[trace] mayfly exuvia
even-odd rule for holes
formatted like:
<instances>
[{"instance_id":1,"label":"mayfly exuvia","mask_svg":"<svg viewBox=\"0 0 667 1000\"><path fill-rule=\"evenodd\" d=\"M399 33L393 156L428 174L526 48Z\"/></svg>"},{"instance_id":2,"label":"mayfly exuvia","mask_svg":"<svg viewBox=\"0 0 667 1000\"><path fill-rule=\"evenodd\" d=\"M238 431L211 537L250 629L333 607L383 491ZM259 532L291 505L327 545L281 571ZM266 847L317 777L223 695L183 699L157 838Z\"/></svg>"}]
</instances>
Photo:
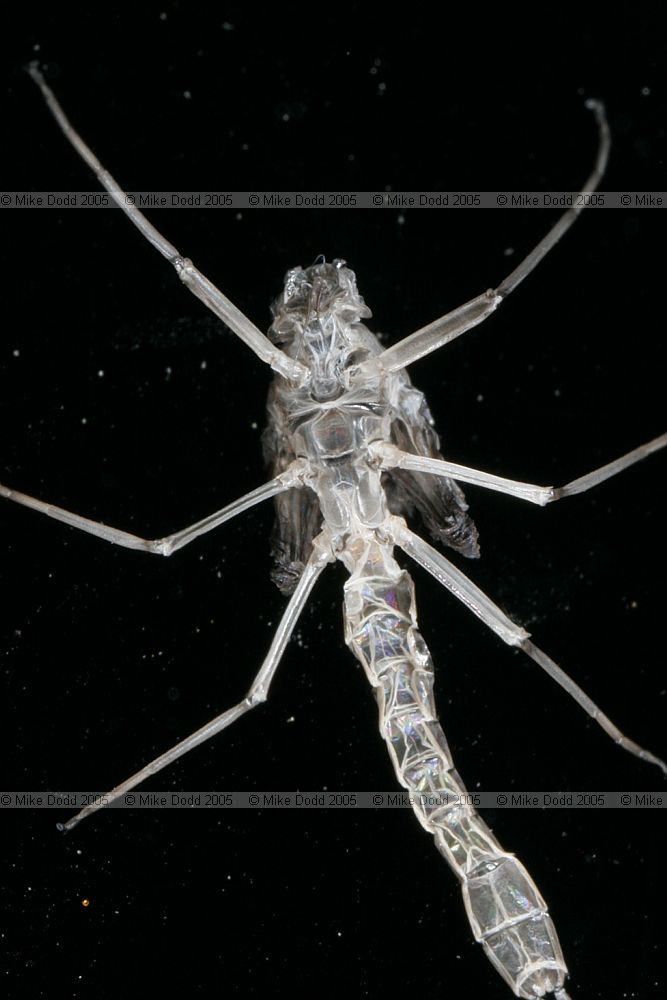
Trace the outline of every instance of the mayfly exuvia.
<instances>
[{"instance_id":1,"label":"mayfly exuvia","mask_svg":"<svg viewBox=\"0 0 667 1000\"><path fill-rule=\"evenodd\" d=\"M466 557L477 556L477 533L458 483L471 484L542 505L588 490L667 444L666 434L559 488L535 486L494 475L443 459L424 397L412 386L405 369L488 318L569 228L587 201L583 196L501 283L385 350L362 322L371 314L357 289L354 273L340 260L289 270L283 292L273 305L273 321L268 338L141 214L72 128L36 66L30 69L62 130L110 194L150 243L174 266L182 282L274 372L263 447L273 478L233 503L173 535L152 541L99 523L18 491L15 483L0 487L1 495L118 545L167 556L261 501L274 497L278 515L274 540L275 582L290 598L268 654L245 698L143 768L110 792L112 798L125 794L142 781L229 725L265 699L278 664L319 575L329 563L339 559L351 575L345 587L345 639L373 684L380 709L380 727L400 784L415 795L415 813L459 878L472 931L499 972L519 997L565 997L566 964L544 900L523 865L501 846L471 804L450 804L465 793L437 718L432 692L433 664L417 625L412 581L394 560L393 548L401 549L441 583L506 643L522 650L558 682L623 748L665 769L663 762L622 735L575 683L499 607L442 554L409 529L404 518L416 508L434 540ZM588 101L600 131L596 166L582 189L582 196L595 189L606 167L610 135L601 103ZM64 825L68 830L98 807L93 804ZM428 792L430 805L425 808L419 794Z\"/></svg>"}]
</instances>

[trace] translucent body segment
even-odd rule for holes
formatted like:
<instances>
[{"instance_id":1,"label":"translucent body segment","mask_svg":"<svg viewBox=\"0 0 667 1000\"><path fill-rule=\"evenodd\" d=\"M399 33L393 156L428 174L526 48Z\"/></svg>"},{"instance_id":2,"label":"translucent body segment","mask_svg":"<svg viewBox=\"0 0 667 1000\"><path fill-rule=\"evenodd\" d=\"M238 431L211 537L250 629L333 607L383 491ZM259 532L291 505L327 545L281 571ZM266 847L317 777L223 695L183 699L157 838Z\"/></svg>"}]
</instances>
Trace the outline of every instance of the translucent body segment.
<instances>
[{"instance_id":1,"label":"translucent body segment","mask_svg":"<svg viewBox=\"0 0 667 1000\"><path fill-rule=\"evenodd\" d=\"M476 869L487 858L497 856L503 851L490 830L470 805L454 806L447 810L446 822L437 824L435 832L436 845L440 851L459 877L463 878Z\"/></svg>"},{"instance_id":2,"label":"translucent body segment","mask_svg":"<svg viewBox=\"0 0 667 1000\"><path fill-rule=\"evenodd\" d=\"M482 944L489 958L517 996L534 999L562 989L567 971L556 933L542 897L524 866L513 855L506 853L469 802L465 787L453 766L452 755L438 720L433 693L433 667L428 650L417 628L413 586L409 576L396 565L388 547L368 541L345 588L346 641L362 665L374 689L378 703L380 732L386 743L400 784L410 792L412 807L422 826L435 837L436 844L460 880L466 909L475 939Z\"/></svg>"},{"instance_id":3,"label":"translucent body segment","mask_svg":"<svg viewBox=\"0 0 667 1000\"><path fill-rule=\"evenodd\" d=\"M553 923L548 913L539 913L505 929L501 932L492 934L482 941L485 952L497 970L518 996L531 1000L559 990L563 983L564 961Z\"/></svg>"},{"instance_id":4,"label":"translucent body segment","mask_svg":"<svg viewBox=\"0 0 667 1000\"><path fill-rule=\"evenodd\" d=\"M465 903L475 938L481 940L503 928L529 916L533 916L547 909L546 905L523 865L515 857L506 855L500 858L482 861L476 869L468 873L462 889Z\"/></svg>"}]
</instances>

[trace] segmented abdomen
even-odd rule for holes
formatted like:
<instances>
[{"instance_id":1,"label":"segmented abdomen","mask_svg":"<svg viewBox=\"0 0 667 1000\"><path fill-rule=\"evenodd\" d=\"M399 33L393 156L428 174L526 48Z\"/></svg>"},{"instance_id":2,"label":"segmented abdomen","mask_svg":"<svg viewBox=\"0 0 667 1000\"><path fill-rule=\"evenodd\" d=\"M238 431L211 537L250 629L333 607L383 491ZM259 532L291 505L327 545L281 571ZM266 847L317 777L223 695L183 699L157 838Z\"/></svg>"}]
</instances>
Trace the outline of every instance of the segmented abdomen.
<instances>
[{"instance_id":1,"label":"segmented abdomen","mask_svg":"<svg viewBox=\"0 0 667 1000\"><path fill-rule=\"evenodd\" d=\"M424 827L435 836L437 846L460 879L465 904L474 935L517 996L531 999L553 992L561 996L566 969L558 939L544 901L524 866L511 854L506 853L473 807L459 801L467 792L453 765L447 742L437 718L433 694L433 667L430 654L417 627L413 584L408 574L398 568L388 547L372 544L345 587L346 641L363 666L376 694L380 715L380 732L387 744L399 782L411 793L414 811Z\"/></svg>"}]
</instances>

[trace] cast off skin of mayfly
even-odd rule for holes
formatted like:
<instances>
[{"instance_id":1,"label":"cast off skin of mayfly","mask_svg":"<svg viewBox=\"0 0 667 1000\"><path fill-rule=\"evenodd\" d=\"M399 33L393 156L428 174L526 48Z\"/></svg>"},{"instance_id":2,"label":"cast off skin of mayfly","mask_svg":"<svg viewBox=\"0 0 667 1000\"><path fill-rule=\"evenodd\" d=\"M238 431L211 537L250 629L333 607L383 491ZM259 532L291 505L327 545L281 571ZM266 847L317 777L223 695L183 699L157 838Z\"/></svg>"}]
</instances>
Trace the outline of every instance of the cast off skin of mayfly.
<instances>
[{"instance_id":1,"label":"cast off skin of mayfly","mask_svg":"<svg viewBox=\"0 0 667 1000\"><path fill-rule=\"evenodd\" d=\"M407 518L416 508L434 541L466 557L478 556L477 534L459 482L493 490L541 505L584 492L666 445L666 434L559 488L519 482L446 461L424 397L413 385L405 369L487 319L573 224L588 199L578 198L527 257L498 285L385 349L364 322L371 314L357 288L355 275L341 259L291 269L273 309L273 322L266 336L146 219L73 128L36 63L28 68L63 133L139 231L173 266L182 282L274 372L262 445L272 479L227 506L165 538L148 539L99 523L0 484L0 495L115 544L167 557L261 501L273 498L278 516L273 538L274 580L289 600L266 657L245 698L152 761L61 826L65 831L231 724L266 698L279 662L316 581L328 564L339 559L350 574L344 589L345 640L373 686L379 709L379 727L400 784L409 791L414 811L459 880L474 937L515 994L527 1000L547 996L565 1000L566 963L548 907L524 865L502 847L470 802L438 719L433 693L434 671L431 655L419 630L412 579L393 557L397 547L422 566L506 643L519 648L556 680L621 747L667 772L664 762L626 737L552 659L450 560L408 527ZM596 163L580 194L594 192L604 172L611 142L603 105L587 101L597 123L599 139Z\"/></svg>"}]
</instances>

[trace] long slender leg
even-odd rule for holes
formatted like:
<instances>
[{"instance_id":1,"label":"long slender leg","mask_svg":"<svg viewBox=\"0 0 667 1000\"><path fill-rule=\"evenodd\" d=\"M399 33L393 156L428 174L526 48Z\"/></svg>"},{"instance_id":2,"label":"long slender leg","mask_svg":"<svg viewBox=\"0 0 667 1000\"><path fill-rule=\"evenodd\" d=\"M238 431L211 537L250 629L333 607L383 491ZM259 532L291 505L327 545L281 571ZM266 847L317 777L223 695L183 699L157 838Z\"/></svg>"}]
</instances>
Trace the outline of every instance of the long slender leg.
<instances>
[{"instance_id":1,"label":"long slender leg","mask_svg":"<svg viewBox=\"0 0 667 1000\"><path fill-rule=\"evenodd\" d=\"M12 489L0 484L0 496L36 510L70 526L94 535L114 544L118 544L128 548L165 556L169 556L201 535L213 529L260 502L303 483L301 476L302 463L296 461L282 474L216 512L175 533L160 539L150 540L119 529L113 528Z\"/></svg>"},{"instance_id":2,"label":"long slender leg","mask_svg":"<svg viewBox=\"0 0 667 1000\"><path fill-rule=\"evenodd\" d=\"M59 827L63 830L70 830L86 817L126 793L152 775L163 769L188 752L228 727L248 711L267 699L271 682L296 624L317 579L332 557L320 535L313 543L313 551L296 588L286 607L268 653L245 698L240 702L224 712L153 760L104 796L104 802L88 805L71 819Z\"/></svg>"},{"instance_id":3,"label":"long slender leg","mask_svg":"<svg viewBox=\"0 0 667 1000\"><path fill-rule=\"evenodd\" d=\"M561 487L545 487L507 479L479 470L449 462L405 452L387 442L375 442L369 450L379 458L383 469L398 468L442 476L507 494L542 506L559 499L584 492L608 479L667 445L667 434L663 434L607 464Z\"/></svg>"},{"instance_id":4,"label":"long slender leg","mask_svg":"<svg viewBox=\"0 0 667 1000\"><path fill-rule=\"evenodd\" d=\"M538 264L571 226L585 206L585 200L580 196L595 191L606 168L610 145L610 134L603 105L599 101L589 100L585 104L595 115L599 133L599 144L594 169L571 207L563 214L552 228L517 267L496 288L487 291L415 332L360 366L363 371L377 370L378 366L387 372L399 370L443 346L485 320L499 305Z\"/></svg>"},{"instance_id":5,"label":"long slender leg","mask_svg":"<svg viewBox=\"0 0 667 1000\"><path fill-rule=\"evenodd\" d=\"M625 750L646 761L655 764L667 775L667 766L665 762L626 737L562 668L530 641L529 633L512 621L485 594L438 551L408 529L401 518L392 518L392 535L395 542L399 546L469 608L481 621L491 629L506 643L520 648L556 681L602 728L609 736Z\"/></svg>"},{"instance_id":6,"label":"long slender leg","mask_svg":"<svg viewBox=\"0 0 667 1000\"><path fill-rule=\"evenodd\" d=\"M136 207L133 200L124 192L72 126L45 80L36 63L31 63L27 70L39 87L49 108L61 130L80 156L94 172L98 180L106 189L117 204L145 237L175 268L182 282L231 330L253 350L258 357L286 378L300 384L306 382L309 376L308 369L279 350L271 342L245 315L156 229Z\"/></svg>"}]
</instances>

